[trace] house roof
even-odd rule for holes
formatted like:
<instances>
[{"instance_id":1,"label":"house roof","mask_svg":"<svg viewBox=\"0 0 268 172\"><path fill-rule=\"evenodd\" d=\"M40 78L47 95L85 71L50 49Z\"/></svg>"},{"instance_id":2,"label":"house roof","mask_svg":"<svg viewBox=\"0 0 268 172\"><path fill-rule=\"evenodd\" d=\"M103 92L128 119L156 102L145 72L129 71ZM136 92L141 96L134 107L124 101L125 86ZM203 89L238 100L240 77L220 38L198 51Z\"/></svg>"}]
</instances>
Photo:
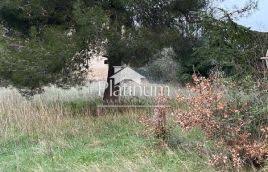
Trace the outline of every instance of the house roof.
<instances>
[{"instance_id":1,"label":"house roof","mask_svg":"<svg viewBox=\"0 0 268 172\"><path fill-rule=\"evenodd\" d=\"M113 78L115 80L115 84L117 84L125 80L131 80L137 83L140 83L141 81L141 79L145 79L147 78L141 75L131 68L130 67L127 67L123 68L123 69L119 71L111 77L109 78Z\"/></svg>"}]
</instances>

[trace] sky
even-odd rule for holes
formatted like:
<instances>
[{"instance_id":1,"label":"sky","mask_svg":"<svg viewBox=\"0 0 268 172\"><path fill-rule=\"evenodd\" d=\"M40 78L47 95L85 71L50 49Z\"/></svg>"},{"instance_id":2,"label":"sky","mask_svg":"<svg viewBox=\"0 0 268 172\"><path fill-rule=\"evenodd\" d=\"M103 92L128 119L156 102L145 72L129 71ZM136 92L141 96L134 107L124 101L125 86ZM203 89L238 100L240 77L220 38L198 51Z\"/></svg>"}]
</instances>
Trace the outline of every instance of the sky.
<instances>
[{"instance_id":1,"label":"sky","mask_svg":"<svg viewBox=\"0 0 268 172\"><path fill-rule=\"evenodd\" d=\"M268 32L268 0L257 0L259 1L258 5L258 9L255 11L250 15L246 17L241 18L237 20L238 23L247 27L249 27L253 30L265 32ZM233 9L234 7L235 6L240 7L244 5L249 0L226 0L223 5L225 9Z\"/></svg>"}]
</instances>

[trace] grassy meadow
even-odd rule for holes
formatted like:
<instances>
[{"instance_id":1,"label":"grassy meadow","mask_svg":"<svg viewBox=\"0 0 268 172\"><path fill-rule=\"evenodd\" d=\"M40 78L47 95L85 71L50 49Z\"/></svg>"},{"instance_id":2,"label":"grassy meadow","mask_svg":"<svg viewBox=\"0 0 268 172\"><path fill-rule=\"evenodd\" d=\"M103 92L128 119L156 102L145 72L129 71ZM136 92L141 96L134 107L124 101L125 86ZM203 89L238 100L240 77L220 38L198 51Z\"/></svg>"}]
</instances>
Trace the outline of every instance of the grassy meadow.
<instances>
[{"instance_id":1,"label":"grassy meadow","mask_svg":"<svg viewBox=\"0 0 268 172\"><path fill-rule=\"evenodd\" d=\"M179 128L174 128L170 135L170 146L165 146L161 145L159 140L154 137L153 133L147 132L144 125L138 121L140 116L146 114L150 115L149 111L137 110L130 110L123 112L109 112L99 117L94 117L91 113L90 107L96 106L96 102L102 103L100 100L72 99L64 101L63 100L45 101L46 96L51 97L56 95L48 96L47 93L41 96L37 96L32 100L28 101L21 97L16 90L1 89L0 112L0 171L108 171L215 171L208 164L208 158L198 155L191 146L191 143L204 139L201 133L197 131L189 133L182 133ZM75 93L86 94L81 89ZM71 93L65 92L65 95L71 96Z\"/></svg>"},{"instance_id":2,"label":"grassy meadow","mask_svg":"<svg viewBox=\"0 0 268 172\"><path fill-rule=\"evenodd\" d=\"M221 168L211 165L211 155L220 154L214 146L212 141L208 139L201 130L196 128L186 132L180 128L172 111L167 114L167 126L168 132L166 141L156 138L154 128L147 125L144 119L153 117L154 109L138 109L108 110L101 112L101 116L96 116L97 105L102 105L102 101L93 90L89 91L89 86L80 88L73 88L69 90L63 90L56 88L47 88L44 94L34 96L30 101L24 98L14 89L0 89L0 171L8 172L9 171L180 171L202 171L206 172L213 171L234 171L231 164ZM141 105L151 105L149 100L141 100L143 101L131 102ZM258 170L250 166L240 171L255 171ZM169 102L172 107L179 106L174 99ZM265 166L258 171L264 171L268 170ZM182 90L183 93L188 90ZM251 95L242 95L245 97ZM93 83L93 87L97 87Z\"/></svg>"}]
</instances>

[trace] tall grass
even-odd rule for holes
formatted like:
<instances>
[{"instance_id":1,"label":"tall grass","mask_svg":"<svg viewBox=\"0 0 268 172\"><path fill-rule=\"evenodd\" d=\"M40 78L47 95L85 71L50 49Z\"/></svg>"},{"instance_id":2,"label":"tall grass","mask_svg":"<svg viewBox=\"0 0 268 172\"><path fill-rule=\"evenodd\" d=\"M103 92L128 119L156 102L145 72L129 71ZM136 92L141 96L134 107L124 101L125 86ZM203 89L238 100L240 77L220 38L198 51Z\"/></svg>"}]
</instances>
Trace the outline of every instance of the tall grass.
<instances>
[{"instance_id":1,"label":"tall grass","mask_svg":"<svg viewBox=\"0 0 268 172\"><path fill-rule=\"evenodd\" d=\"M206 137L207 132L194 123L190 132L183 131L184 125L177 125L181 122L193 122L192 118L199 117L193 121L200 121L199 116L205 117L208 112L214 112L214 103L208 108L206 103L210 97L201 96L183 88L179 92L183 94L186 102L170 99L168 103L173 109L189 110L187 95L191 98L190 105L203 106L190 111L185 112L185 117L178 122L178 113L167 113L163 120L165 124L160 123L160 129L164 125L165 143L161 137L155 137L155 127L151 131L145 124L147 119L152 119L154 111L150 109L129 109L109 111L103 111L103 115L96 117L95 111L97 106L102 104L102 99L98 95L98 86L93 84L89 90L88 86L81 88L73 88L69 91L56 88L47 88L45 93L28 100L23 97L14 89L0 89L0 171L106 171L215 171L209 164L210 156L226 150L224 146L219 149L214 146L215 139ZM253 121L266 125L267 115L267 96L256 92L250 94L233 88L227 98L235 106L240 101L245 102L252 101L250 108L241 114L243 118L250 117ZM152 99L125 99L126 104L153 105ZM253 124L245 130L256 134L254 127L260 124ZM232 169L231 164L226 164L225 169ZM194 102L196 96L200 98L198 102ZM235 117L235 113L231 113L229 117ZM236 124L236 121L231 122L225 124ZM210 123L210 118L204 122ZM228 122L224 117L222 122ZM267 166L261 169L267 171ZM203 88L198 86L197 91ZM203 126L207 129L212 126ZM233 134L229 131L226 135ZM149 120L148 124L152 126Z\"/></svg>"},{"instance_id":2,"label":"tall grass","mask_svg":"<svg viewBox=\"0 0 268 172\"><path fill-rule=\"evenodd\" d=\"M207 165L207 159L187 149L179 149L161 148L157 146L158 140L151 135L144 135L145 128L139 121L139 116L148 112L142 110L130 111L132 110L114 113L108 113L100 117L96 117L92 116L91 112L83 109L99 102L99 98L85 97L84 99L80 97L72 97L61 99L60 96L46 92L45 94L34 97L32 100L25 100L15 89L4 89L0 91L1 96L0 101L0 171L214 171L211 167ZM178 136L176 132L174 139ZM50 97L49 101L45 98ZM82 90L74 90L78 92Z\"/></svg>"}]
</instances>

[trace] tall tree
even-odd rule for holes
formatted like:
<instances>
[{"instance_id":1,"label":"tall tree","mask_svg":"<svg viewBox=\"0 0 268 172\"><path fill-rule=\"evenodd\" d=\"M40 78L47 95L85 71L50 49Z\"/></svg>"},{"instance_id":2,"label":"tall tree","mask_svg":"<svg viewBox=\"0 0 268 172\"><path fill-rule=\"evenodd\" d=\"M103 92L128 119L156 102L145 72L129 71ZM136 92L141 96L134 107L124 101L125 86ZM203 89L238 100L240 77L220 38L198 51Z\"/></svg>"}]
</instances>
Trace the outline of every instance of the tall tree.
<instances>
[{"instance_id":1,"label":"tall tree","mask_svg":"<svg viewBox=\"0 0 268 172\"><path fill-rule=\"evenodd\" d=\"M69 86L75 84L80 84L83 80L85 69L89 67L87 63L90 57L90 52L99 51L99 47L104 47L108 57L109 71L108 78L114 73L112 66L121 65L122 62L138 66L146 63L155 54L163 48L168 47L172 47L175 51L182 62L192 64L190 56L194 53L194 48L202 42L202 35L204 30L203 21L204 16L208 16L209 0L71 0L67 1L63 0L52 0L48 1L42 0L4 0L0 6L0 18L1 22L6 29L8 37L2 38L1 43L7 47L7 51L1 55L0 62L0 79L4 83L10 84L15 86L22 90L30 90L32 92L50 84L56 84L60 86ZM109 99L109 90L106 90L106 98ZM214 19L214 15L210 18Z\"/></svg>"},{"instance_id":2,"label":"tall tree","mask_svg":"<svg viewBox=\"0 0 268 172\"><path fill-rule=\"evenodd\" d=\"M194 11L203 8L203 5L196 9L197 4L204 4L204 0L189 2L185 0L178 1L174 0L165 1L159 0L140 0L136 1L132 0L104 0L100 1L92 0L71 0L67 2L62 0L56 0L46 1L42 0L18 1L4 0L1 6L0 13L2 24L8 29L8 33L15 39L9 40L3 40L7 45L14 44L18 45L22 48L15 50L9 47L8 52L8 57L2 57L3 64L0 69L1 78L22 89L28 88L34 90L51 83L61 85L65 83L73 83L72 78L77 84L79 76L81 65L86 63L88 59L87 53L74 54L77 52L85 52L89 47L98 47L101 43L106 42L104 46L107 52L109 67L109 77L113 74L112 65L119 65L123 62L138 65L142 65L156 52L164 47L170 46L180 38L182 34L177 29L179 23L177 19L185 15L190 15ZM66 34L71 28L74 32L72 36L68 38ZM184 7L180 7L179 12L176 9L180 2Z\"/></svg>"}]
</instances>

